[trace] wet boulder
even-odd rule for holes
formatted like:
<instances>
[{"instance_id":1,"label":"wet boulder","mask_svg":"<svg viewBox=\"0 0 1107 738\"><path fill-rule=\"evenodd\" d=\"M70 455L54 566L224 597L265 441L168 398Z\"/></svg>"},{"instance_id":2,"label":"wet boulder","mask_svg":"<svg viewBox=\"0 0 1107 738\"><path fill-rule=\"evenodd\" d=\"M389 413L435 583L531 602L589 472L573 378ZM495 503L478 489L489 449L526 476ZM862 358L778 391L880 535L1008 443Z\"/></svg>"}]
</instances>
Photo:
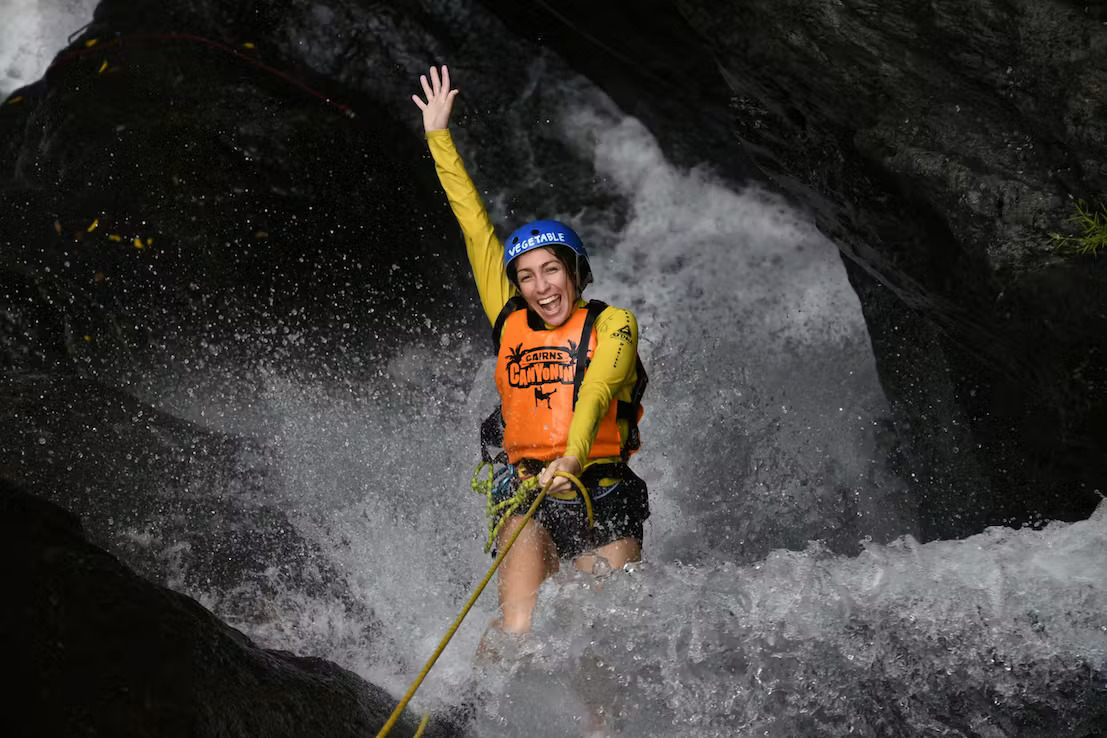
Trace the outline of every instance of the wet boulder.
<instances>
[{"instance_id":1,"label":"wet boulder","mask_svg":"<svg viewBox=\"0 0 1107 738\"><path fill-rule=\"evenodd\" d=\"M5 480L0 483L0 560L11 601L2 614L4 652L19 677L10 700L9 722L37 735L101 735L134 736L174 735L371 736L385 722L394 704L387 693L328 661L259 648L240 632L222 623L195 601L135 575L117 559L86 540L77 518L43 499L29 495ZM414 723L407 719L397 730L413 733Z\"/></svg>"}]
</instances>

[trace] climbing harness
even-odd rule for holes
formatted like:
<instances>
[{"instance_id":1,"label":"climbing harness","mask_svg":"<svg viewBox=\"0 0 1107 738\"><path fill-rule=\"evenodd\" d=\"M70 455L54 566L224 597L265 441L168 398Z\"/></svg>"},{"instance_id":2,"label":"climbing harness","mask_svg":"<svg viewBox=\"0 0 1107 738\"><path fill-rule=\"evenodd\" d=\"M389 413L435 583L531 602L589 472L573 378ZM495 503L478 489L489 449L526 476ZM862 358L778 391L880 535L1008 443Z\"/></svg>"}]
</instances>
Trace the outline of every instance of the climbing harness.
<instances>
[{"instance_id":1,"label":"climbing harness","mask_svg":"<svg viewBox=\"0 0 1107 738\"><path fill-rule=\"evenodd\" d=\"M531 520L547 494L554 480L551 478L535 497L523 519L497 556L493 564L468 600L440 643L376 737L385 738L398 721L401 714L469 612L529 521ZM567 472L557 471L553 475L566 478L587 498L587 493L583 485L577 477ZM414 738L421 736L429 720L429 712L424 717ZM530 477L527 481L535 480L532 489L537 486L536 477Z\"/></svg>"},{"instance_id":2,"label":"climbing harness","mask_svg":"<svg viewBox=\"0 0 1107 738\"><path fill-rule=\"evenodd\" d=\"M489 532L485 552L490 552L498 535L507 521L527 500L539 486L537 475L522 479L516 475L514 466L508 464L496 473L493 461L482 460L475 469L471 484L473 491L487 497L486 511L489 521ZM584 486L578 479L572 477L584 502L589 526L594 528L594 517L591 499ZM550 495L558 499L566 500L576 498L578 493L575 489L567 493ZM487 466L487 477L481 480L481 471ZM504 497L514 485L515 491L509 496Z\"/></svg>"}]
</instances>

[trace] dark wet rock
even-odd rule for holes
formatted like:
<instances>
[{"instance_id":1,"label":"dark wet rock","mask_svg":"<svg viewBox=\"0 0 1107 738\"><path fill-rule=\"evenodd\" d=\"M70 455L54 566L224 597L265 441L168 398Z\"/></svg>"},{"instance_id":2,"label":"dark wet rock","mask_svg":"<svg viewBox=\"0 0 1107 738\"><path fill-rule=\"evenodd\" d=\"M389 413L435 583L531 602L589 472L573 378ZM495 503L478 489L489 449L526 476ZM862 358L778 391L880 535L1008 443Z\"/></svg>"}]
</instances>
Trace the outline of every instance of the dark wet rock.
<instances>
[{"instance_id":1,"label":"dark wet rock","mask_svg":"<svg viewBox=\"0 0 1107 738\"><path fill-rule=\"evenodd\" d=\"M1061 0L875 3L863 0L807 2L680 0L670 2L609 4L601 16L680 12L680 28L669 34L649 23L597 23L588 3L543 4L528 13L532 27L574 26L588 33L552 34L546 40L576 66L610 50L631 49L648 70L652 51L693 60L711 56L729 85L734 131L774 185L810 211L821 229L838 244L863 308L884 387L893 407L909 478L915 486L925 537L964 535L990 524L1083 518L1092 511L1107 477L1107 275L1104 259L1076 259L1059 254L1048 233L1070 231L1074 199L1107 199L1107 12L1097 5ZM694 128L701 112L694 103L682 112L657 100L667 97L642 75L621 78L613 95L654 101L639 104L661 114L651 125L665 129ZM519 15L510 2L484 1L508 17Z\"/></svg>"},{"instance_id":2,"label":"dark wet rock","mask_svg":"<svg viewBox=\"0 0 1107 738\"><path fill-rule=\"evenodd\" d=\"M112 556L86 541L77 517L0 479L0 559L9 602L0 618L4 651L18 679L9 689L7 721L32 735L193 736L373 736L387 718L395 703L387 693L328 661L259 648L240 632L223 624L194 600L139 578ZM407 715L396 734L411 735L416 722ZM447 735L447 730L437 724L428 734Z\"/></svg>"},{"instance_id":3,"label":"dark wet rock","mask_svg":"<svg viewBox=\"0 0 1107 738\"><path fill-rule=\"evenodd\" d=\"M22 327L63 319L80 357L94 366L104 360L119 364L153 344L223 347L240 361L278 360L289 353L316 367L341 367L355 374L397 345L480 315L441 298L469 286L462 252L452 247L456 229L431 170L412 172L426 147L406 126L356 90L336 88L268 46L264 69L241 41L252 38L264 46L265 25L257 14L235 19L208 17L205 3L170 9L151 3L147 13L131 2L99 6L95 23L55 61L43 82L23 91L24 102L0 108L0 169L4 184L0 198L0 274L33 275L34 289L49 296L50 306L28 315L24 285L3 291L0 302L19 306L18 326L7 329L27 338L14 352L51 352L56 341ZM354 119L315 94L332 95L359 112ZM278 68L299 74L311 92L281 77Z\"/></svg>"},{"instance_id":4,"label":"dark wet rock","mask_svg":"<svg viewBox=\"0 0 1107 738\"><path fill-rule=\"evenodd\" d=\"M70 359L69 333L64 309L60 307L62 295L49 295L47 283L24 271L16 269L8 271L0 271L0 371L15 373L46 370L55 366L67 364Z\"/></svg>"},{"instance_id":5,"label":"dark wet rock","mask_svg":"<svg viewBox=\"0 0 1107 738\"><path fill-rule=\"evenodd\" d=\"M488 196L491 217L504 235L524 221L557 212L581 225L587 238L593 225L597 231L621 226L626 204L595 178L590 153L577 150L566 143L560 125L591 85L527 34L520 34L480 3L460 2L386 0L367 7L354 1L320 3L309 0L287 0L277 6L265 3L236 4L233 10L207 8L217 3L192 3L190 14L219 17L222 33L235 39L265 27L267 43L293 71L334 84L372 102L377 112L402 123L417 142L422 138L421 118L410 97L420 91L416 77L433 64L448 64L462 93L451 119L451 130L477 186L486 195L509 189L505 202ZM419 163L399 147L395 152L397 165L437 183L429 156L424 153ZM101 15L116 7L122 20L129 16L129 3L101 4ZM431 209L442 207L442 197L435 184ZM447 239L447 245L456 251L460 243ZM473 295L468 282L460 294ZM556 183L556 195L551 195L551 183ZM485 329L478 331L483 345Z\"/></svg>"},{"instance_id":6,"label":"dark wet rock","mask_svg":"<svg viewBox=\"0 0 1107 738\"><path fill-rule=\"evenodd\" d=\"M708 164L717 175L739 184L758 174L739 138L734 135L730 104L731 92L712 55L673 0L643 0L633 3L598 3L587 0L560 0L556 3L518 3L482 0L478 3L495 12L530 48L529 54L544 47L557 50L573 68L603 89L622 110L642 121L657 138L669 159L678 166L690 167Z\"/></svg>"}]
</instances>

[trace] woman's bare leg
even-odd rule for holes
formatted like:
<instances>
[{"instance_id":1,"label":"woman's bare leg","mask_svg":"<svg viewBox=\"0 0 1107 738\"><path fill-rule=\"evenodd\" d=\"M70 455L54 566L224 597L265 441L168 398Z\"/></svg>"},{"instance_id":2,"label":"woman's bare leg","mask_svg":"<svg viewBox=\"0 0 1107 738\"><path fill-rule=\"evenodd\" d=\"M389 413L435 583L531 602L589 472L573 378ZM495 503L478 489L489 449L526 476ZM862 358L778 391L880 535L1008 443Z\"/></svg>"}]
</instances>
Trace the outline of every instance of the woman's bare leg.
<instances>
[{"instance_id":1,"label":"woman's bare leg","mask_svg":"<svg viewBox=\"0 0 1107 738\"><path fill-rule=\"evenodd\" d=\"M557 550L550 535L544 527L532 520L527 522L526 526L499 567L498 585L502 616L500 623L502 630L512 633L521 633L530 631L532 613L537 599L537 591L544 580L560 570ZM522 522L524 516L512 516L497 537L497 546L502 549Z\"/></svg>"}]
</instances>

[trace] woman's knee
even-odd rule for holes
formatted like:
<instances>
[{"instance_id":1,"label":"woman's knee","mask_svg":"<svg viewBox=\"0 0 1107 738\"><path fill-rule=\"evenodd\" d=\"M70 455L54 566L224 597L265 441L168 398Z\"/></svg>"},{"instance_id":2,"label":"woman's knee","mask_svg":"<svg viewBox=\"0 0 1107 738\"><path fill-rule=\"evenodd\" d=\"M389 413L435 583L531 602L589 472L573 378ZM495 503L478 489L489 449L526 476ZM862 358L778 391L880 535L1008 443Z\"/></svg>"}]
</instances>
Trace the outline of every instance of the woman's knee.
<instances>
[{"instance_id":1,"label":"woman's knee","mask_svg":"<svg viewBox=\"0 0 1107 738\"><path fill-rule=\"evenodd\" d=\"M629 562L641 560L641 543L636 537L628 536L599 547L594 550L580 556L574 561L574 565L580 570L590 573L599 574L606 570L622 569Z\"/></svg>"}]
</instances>

